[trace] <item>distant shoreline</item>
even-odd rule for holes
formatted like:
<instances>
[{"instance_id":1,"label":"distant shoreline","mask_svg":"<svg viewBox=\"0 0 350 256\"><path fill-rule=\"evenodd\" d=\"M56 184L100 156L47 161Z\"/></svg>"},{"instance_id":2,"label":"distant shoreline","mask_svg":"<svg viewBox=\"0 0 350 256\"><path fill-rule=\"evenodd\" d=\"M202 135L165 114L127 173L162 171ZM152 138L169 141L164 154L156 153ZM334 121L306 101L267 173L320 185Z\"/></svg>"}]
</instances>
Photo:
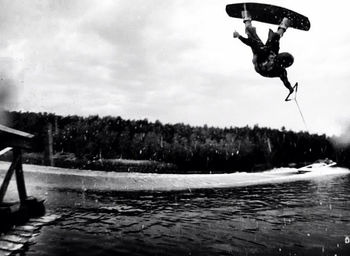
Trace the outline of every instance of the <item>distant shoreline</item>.
<instances>
[{"instance_id":1,"label":"distant shoreline","mask_svg":"<svg viewBox=\"0 0 350 256\"><path fill-rule=\"evenodd\" d=\"M277 129L255 126L235 127L231 126L225 128L204 126L191 126L183 123L171 124L164 124L159 121L150 122L146 119L140 120L128 120L118 116L99 117L98 115L85 117L79 116L61 116L51 113L17 112L7 112L12 128L30 133L34 135L31 153L34 157L27 163L40 164L44 163L67 168L73 168L112 171L131 171L159 173L219 173L243 171L252 172L261 171L276 167L296 165L313 162L319 159L329 158L342 165L348 161L348 155L339 150L332 140L325 135L310 134L302 131L297 132L289 131L284 127ZM136 165L132 163L114 162L118 159L150 160L149 164ZM45 151L45 159L35 158L35 154L40 154Z\"/></svg>"}]
</instances>

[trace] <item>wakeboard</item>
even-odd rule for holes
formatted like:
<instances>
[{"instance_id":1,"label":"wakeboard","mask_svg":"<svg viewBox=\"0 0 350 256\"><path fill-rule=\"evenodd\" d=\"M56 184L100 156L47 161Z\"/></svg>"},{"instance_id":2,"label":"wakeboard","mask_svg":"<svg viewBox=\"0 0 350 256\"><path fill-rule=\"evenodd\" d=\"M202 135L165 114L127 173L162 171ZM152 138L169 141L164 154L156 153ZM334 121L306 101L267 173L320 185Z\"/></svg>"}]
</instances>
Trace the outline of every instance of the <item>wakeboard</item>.
<instances>
[{"instance_id":1,"label":"wakeboard","mask_svg":"<svg viewBox=\"0 0 350 256\"><path fill-rule=\"evenodd\" d=\"M289 28L290 27L301 30L308 31L311 25L309 19L305 16L296 12L283 7L278 6L274 5L250 2L245 3L240 3L230 4L226 6L226 11L229 16L235 18L242 18L242 12L247 11L250 13L252 20L258 21L271 24L279 25L285 16L287 18L291 21Z\"/></svg>"}]
</instances>

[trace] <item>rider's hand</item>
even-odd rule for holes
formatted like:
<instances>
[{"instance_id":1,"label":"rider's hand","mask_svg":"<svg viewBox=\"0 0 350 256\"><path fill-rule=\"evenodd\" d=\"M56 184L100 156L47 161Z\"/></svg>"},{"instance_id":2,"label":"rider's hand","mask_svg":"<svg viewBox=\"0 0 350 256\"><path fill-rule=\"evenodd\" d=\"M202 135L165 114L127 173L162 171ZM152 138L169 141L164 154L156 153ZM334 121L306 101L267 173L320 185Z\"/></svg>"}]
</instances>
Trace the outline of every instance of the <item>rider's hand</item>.
<instances>
[{"instance_id":1,"label":"rider's hand","mask_svg":"<svg viewBox=\"0 0 350 256\"><path fill-rule=\"evenodd\" d=\"M236 31L234 31L233 36L235 38L237 38L241 35Z\"/></svg>"}]
</instances>

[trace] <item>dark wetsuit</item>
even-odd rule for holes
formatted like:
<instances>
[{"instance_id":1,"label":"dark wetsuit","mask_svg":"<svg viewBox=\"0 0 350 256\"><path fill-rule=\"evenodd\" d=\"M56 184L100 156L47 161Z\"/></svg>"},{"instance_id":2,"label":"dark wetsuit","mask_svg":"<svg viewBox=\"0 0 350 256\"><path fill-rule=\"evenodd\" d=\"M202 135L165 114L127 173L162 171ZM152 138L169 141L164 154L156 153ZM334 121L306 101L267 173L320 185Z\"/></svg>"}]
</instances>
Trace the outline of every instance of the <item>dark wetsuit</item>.
<instances>
[{"instance_id":1,"label":"dark wetsuit","mask_svg":"<svg viewBox=\"0 0 350 256\"><path fill-rule=\"evenodd\" d=\"M270 28L268 38L266 44L263 44L261 40L256 33L255 28L251 27L247 27L248 39L241 36L238 37L243 43L251 47L253 54L253 62L256 72L260 74L265 77L280 77L286 87L290 90L291 86L288 80L287 76L287 72L283 65L283 59L281 54L279 54L279 45L280 35L274 32Z\"/></svg>"}]
</instances>

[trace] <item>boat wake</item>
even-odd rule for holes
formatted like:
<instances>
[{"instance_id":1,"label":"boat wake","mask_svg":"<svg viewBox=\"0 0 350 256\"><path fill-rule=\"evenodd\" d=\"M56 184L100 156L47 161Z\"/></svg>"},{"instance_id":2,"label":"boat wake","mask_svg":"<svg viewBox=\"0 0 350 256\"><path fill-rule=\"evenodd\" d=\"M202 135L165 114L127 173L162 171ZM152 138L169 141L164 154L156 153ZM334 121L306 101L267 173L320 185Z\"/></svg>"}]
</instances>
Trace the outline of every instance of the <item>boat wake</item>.
<instances>
[{"instance_id":1,"label":"boat wake","mask_svg":"<svg viewBox=\"0 0 350 256\"><path fill-rule=\"evenodd\" d=\"M327 166L308 168L313 171L302 172L298 169L294 168L279 168L257 173L250 173L242 172L222 174L168 174L134 173L118 173L80 170L76 172L60 168L51 168L40 166L25 165L24 167L28 186L40 187L50 189L65 189L99 191L158 191L181 190L208 188L224 188L245 186L274 183L291 182L301 180L315 179L325 177L330 178L342 175L350 174L350 170L345 168Z\"/></svg>"}]
</instances>

